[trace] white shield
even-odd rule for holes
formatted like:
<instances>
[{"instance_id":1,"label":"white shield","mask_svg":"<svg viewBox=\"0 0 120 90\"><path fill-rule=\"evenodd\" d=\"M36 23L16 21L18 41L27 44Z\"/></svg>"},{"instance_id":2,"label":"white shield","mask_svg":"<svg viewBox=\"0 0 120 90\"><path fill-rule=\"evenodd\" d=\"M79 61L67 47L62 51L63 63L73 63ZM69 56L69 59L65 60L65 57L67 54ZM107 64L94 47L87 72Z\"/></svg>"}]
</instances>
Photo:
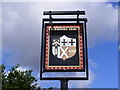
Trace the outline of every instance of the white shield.
<instances>
[{"instance_id":1,"label":"white shield","mask_svg":"<svg viewBox=\"0 0 120 90\"><path fill-rule=\"evenodd\" d=\"M59 58L63 60L65 60L72 57L76 54L76 39L67 37L67 36L64 35L58 39L53 39L52 44L52 51L53 55L57 57L58 58Z\"/></svg>"}]
</instances>

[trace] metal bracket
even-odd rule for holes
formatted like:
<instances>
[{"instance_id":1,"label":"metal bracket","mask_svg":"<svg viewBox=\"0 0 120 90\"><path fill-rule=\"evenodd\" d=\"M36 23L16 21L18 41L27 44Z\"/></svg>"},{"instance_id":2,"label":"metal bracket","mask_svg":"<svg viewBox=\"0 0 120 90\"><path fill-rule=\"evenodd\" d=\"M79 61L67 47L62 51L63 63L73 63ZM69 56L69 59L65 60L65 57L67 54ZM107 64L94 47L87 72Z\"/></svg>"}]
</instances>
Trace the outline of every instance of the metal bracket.
<instances>
[{"instance_id":1,"label":"metal bracket","mask_svg":"<svg viewBox=\"0 0 120 90\"><path fill-rule=\"evenodd\" d=\"M79 10L77 10L77 22L79 25Z\"/></svg>"},{"instance_id":2,"label":"metal bracket","mask_svg":"<svg viewBox=\"0 0 120 90\"><path fill-rule=\"evenodd\" d=\"M53 29L54 29L52 23L52 15L50 10L49 12L50 24L52 28Z\"/></svg>"},{"instance_id":3,"label":"metal bracket","mask_svg":"<svg viewBox=\"0 0 120 90\"><path fill-rule=\"evenodd\" d=\"M49 13L50 23L52 26L52 18L51 11L49 11L50 15Z\"/></svg>"}]
</instances>

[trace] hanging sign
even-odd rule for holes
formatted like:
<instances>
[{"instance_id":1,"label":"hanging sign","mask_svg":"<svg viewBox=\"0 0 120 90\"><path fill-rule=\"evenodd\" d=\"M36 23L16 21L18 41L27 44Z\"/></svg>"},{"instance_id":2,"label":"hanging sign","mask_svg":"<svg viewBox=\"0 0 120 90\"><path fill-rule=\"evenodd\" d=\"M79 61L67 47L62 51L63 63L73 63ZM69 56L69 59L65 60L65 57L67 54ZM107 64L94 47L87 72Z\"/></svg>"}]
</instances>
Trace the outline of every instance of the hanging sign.
<instances>
[{"instance_id":1,"label":"hanging sign","mask_svg":"<svg viewBox=\"0 0 120 90\"><path fill-rule=\"evenodd\" d=\"M44 46L44 71L74 71L78 70L79 71L83 71L85 70L84 57L84 38L83 27L83 23L59 23L53 23L52 26L49 24L45 24L45 28L44 33L45 37L44 38L45 41Z\"/></svg>"}]
</instances>

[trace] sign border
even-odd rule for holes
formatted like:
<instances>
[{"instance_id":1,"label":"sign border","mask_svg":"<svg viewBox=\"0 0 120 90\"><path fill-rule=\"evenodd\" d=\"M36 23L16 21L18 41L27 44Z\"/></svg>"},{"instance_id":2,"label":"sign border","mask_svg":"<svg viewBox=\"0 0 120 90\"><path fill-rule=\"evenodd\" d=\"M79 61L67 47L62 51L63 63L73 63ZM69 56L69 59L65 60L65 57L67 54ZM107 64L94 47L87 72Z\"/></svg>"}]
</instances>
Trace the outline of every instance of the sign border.
<instances>
[{"instance_id":1,"label":"sign border","mask_svg":"<svg viewBox=\"0 0 120 90\"><path fill-rule=\"evenodd\" d=\"M46 61L45 63L46 55L46 35L48 35L48 33L46 33L46 29L48 25L49 26L51 27L51 24L47 23L46 22L43 29L44 37L44 41L43 42L45 47L44 48L44 59L41 60L44 60L43 64L44 64L43 68L43 72L71 72L69 71L75 72L73 71L77 72L75 71L84 72L85 72L85 61L84 48L84 33L83 28L84 30L83 25L83 23L52 23L53 26L67 26L65 25L72 26L78 26L79 27L80 25L80 29L82 32L81 31L82 37L83 44L82 42L83 54L83 63L82 61L83 65L83 68L81 69L77 68L67 69L69 67L73 67L71 66L66 66L66 67L62 69L57 69L61 66L57 66L59 67L54 69L49 69L49 70L45 68ZM79 49L81 48L80 46ZM80 54L80 49L79 52ZM81 26L82 26L82 27L81 28ZM48 43L48 40L47 41ZM48 47L47 48L48 50ZM80 60L80 62L81 62L81 61ZM56 67L56 66L55 65L55 67ZM62 65L62 67L63 67L63 66Z\"/></svg>"}]
</instances>

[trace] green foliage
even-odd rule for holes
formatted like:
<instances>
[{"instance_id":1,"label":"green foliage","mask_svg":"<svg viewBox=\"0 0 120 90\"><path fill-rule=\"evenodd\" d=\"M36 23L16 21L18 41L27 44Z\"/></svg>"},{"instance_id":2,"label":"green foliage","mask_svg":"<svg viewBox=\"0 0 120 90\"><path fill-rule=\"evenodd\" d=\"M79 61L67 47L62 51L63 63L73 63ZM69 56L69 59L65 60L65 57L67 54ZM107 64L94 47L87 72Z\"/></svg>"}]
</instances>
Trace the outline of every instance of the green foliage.
<instances>
[{"instance_id":1,"label":"green foliage","mask_svg":"<svg viewBox=\"0 0 120 90\"><path fill-rule=\"evenodd\" d=\"M30 70L24 70L26 71L17 70L17 68L21 65L17 64L19 65L14 66L10 69L8 70L10 71L6 72L5 67L6 66L2 65L0 67L2 69L0 69L2 72L1 71L0 75L2 75L2 86L3 90L5 88L17 88L21 89L21 90L26 88L27 89L31 90L35 89L40 90L40 87L36 88L37 84L37 82L36 84L37 80L33 75L32 77L32 72L34 71Z\"/></svg>"},{"instance_id":2,"label":"green foliage","mask_svg":"<svg viewBox=\"0 0 120 90\"><path fill-rule=\"evenodd\" d=\"M0 90L1 90L2 86L2 65L0 65Z\"/></svg>"},{"instance_id":3,"label":"green foliage","mask_svg":"<svg viewBox=\"0 0 120 90\"><path fill-rule=\"evenodd\" d=\"M54 90L55 88L56 87L52 87L48 88L48 90Z\"/></svg>"}]
</instances>

